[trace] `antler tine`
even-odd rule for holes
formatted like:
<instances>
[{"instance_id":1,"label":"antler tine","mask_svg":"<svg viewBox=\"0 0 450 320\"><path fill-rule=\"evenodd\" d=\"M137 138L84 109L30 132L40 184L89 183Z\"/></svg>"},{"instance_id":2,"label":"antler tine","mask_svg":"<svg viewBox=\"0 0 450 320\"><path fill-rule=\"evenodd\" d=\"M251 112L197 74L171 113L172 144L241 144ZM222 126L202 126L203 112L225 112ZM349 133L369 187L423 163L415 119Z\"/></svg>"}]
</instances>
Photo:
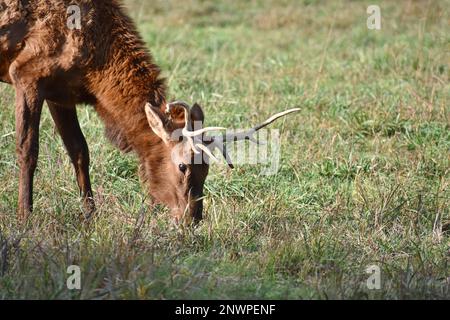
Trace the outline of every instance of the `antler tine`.
<instances>
[{"instance_id":1,"label":"antler tine","mask_svg":"<svg viewBox=\"0 0 450 320\"><path fill-rule=\"evenodd\" d=\"M214 162L218 162L219 160L215 157L210 149L206 146L201 143L197 144L196 143L196 147L200 149L210 157Z\"/></svg>"},{"instance_id":2,"label":"antler tine","mask_svg":"<svg viewBox=\"0 0 450 320\"><path fill-rule=\"evenodd\" d=\"M248 130L232 134L225 135L225 139L221 136L215 138L224 142L228 142L230 141L235 142L245 140L249 140L256 143L261 144L258 140L253 137L253 134L259 130L269 125L274 122L278 119L287 115L301 110L300 108L293 108L276 114L272 116L261 124L258 125Z\"/></svg>"},{"instance_id":3,"label":"antler tine","mask_svg":"<svg viewBox=\"0 0 450 320\"><path fill-rule=\"evenodd\" d=\"M187 137L195 137L203 134L207 132L215 131L226 130L226 128L222 127L208 127L194 131L183 131L183 135Z\"/></svg>"},{"instance_id":4,"label":"antler tine","mask_svg":"<svg viewBox=\"0 0 450 320\"><path fill-rule=\"evenodd\" d=\"M269 125L274 122L278 119L287 115L291 113L297 112L301 110L300 108L293 108L279 113L274 115L261 124L255 127L253 131L257 131Z\"/></svg>"},{"instance_id":5,"label":"antler tine","mask_svg":"<svg viewBox=\"0 0 450 320\"><path fill-rule=\"evenodd\" d=\"M213 141L208 147L212 150L216 148L220 150L222 154L222 155L230 168L234 170L234 166L232 162L231 158L228 153L226 147L223 143L223 141Z\"/></svg>"}]
</instances>

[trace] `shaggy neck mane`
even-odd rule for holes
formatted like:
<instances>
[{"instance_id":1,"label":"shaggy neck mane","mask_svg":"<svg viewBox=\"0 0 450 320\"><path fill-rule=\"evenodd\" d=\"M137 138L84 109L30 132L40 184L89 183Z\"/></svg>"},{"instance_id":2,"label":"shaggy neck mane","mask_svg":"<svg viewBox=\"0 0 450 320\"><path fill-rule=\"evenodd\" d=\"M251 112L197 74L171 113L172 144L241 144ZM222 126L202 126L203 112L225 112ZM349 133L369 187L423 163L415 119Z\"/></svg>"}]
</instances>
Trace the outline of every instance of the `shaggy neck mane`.
<instances>
[{"instance_id":1,"label":"shaggy neck mane","mask_svg":"<svg viewBox=\"0 0 450 320\"><path fill-rule=\"evenodd\" d=\"M92 28L96 33L89 38L98 40L95 44L97 54L93 58L97 60L93 65L100 66L97 70L92 70L89 74L88 81L90 88L97 100L96 110L105 123L107 137L123 151L128 152L134 150L142 161L161 152L162 141L154 134L147 121L144 105L148 102L163 109L165 102L165 81L160 76L160 68L154 64L151 57L133 24L116 1L105 1L106 5L100 3L97 8L98 19L93 19L97 25Z\"/></svg>"}]
</instances>

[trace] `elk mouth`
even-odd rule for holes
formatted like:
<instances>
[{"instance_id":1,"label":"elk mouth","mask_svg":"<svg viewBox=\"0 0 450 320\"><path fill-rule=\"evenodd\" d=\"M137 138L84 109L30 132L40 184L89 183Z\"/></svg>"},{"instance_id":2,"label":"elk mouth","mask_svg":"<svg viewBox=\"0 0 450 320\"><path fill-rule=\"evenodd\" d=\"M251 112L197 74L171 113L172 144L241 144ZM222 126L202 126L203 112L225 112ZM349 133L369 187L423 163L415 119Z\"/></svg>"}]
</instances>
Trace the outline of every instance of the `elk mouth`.
<instances>
[{"instance_id":1,"label":"elk mouth","mask_svg":"<svg viewBox=\"0 0 450 320\"><path fill-rule=\"evenodd\" d=\"M195 200L195 205L194 203L193 208L191 206L190 212L191 210L190 214L192 218L192 222L196 225L202 220L203 216L203 199L201 198L197 200Z\"/></svg>"},{"instance_id":2,"label":"elk mouth","mask_svg":"<svg viewBox=\"0 0 450 320\"><path fill-rule=\"evenodd\" d=\"M203 216L203 195L199 195L195 196L191 195L184 200L179 202L178 206L171 208L171 213L177 223L192 224L196 225L202 220Z\"/></svg>"}]
</instances>

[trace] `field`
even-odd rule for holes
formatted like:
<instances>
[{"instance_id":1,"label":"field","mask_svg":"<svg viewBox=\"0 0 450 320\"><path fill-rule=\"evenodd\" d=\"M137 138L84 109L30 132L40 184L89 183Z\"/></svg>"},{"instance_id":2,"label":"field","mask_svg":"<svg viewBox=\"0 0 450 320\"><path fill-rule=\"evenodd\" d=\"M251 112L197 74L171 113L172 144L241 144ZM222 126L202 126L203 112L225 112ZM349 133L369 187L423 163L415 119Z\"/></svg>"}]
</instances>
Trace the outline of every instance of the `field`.
<instances>
[{"instance_id":1,"label":"field","mask_svg":"<svg viewBox=\"0 0 450 320\"><path fill-rule=\"evenodd\" d=\"M14 93L11 87L0 84L0 299L297 299L448 299L450 295L450 121L450 1L377 1L382 15L381 30L368 30L366 9L373 1L256 0L252 1L223 0L217 1L184 0L125 1L144 39L167 78L171 97L201 104L206 112L207 124L241 128L260 122L278 111L298 106L302 111L271 126L280 130L282 140L280 169L275 176L260 175L261 166L243 165L232 171L224 165L213 166L206 184L205 219L197 229L175 225L164 208L151 210L137 174L138 165L134 156L121 154L103 136L103 125L91 107L81 105L77 111L91 151L91 170L98 212L89 226L79 223L80 202L72 167L46 107L41 121L40 154L35 183L35 210L27 226L20 226L16 220L18 173L15 155L14 120ZM78 265L82 269L81 290L67 290L68 265ZM367 268L374 265L380 267L380 289L371 290L366 284L368 277Z\"/></svg>"}]
</instances>

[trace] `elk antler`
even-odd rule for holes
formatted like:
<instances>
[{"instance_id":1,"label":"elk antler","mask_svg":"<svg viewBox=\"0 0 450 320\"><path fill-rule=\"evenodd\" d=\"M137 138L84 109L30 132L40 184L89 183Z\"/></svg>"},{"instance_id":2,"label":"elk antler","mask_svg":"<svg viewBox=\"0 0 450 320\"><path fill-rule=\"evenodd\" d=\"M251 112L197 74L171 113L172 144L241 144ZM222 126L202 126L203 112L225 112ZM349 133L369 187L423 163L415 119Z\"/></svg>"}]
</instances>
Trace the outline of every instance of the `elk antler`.
<instances>
[{"instance_id":1,"label":"elk antler","mask_svg":"<svg viewBox=\"0 0 450 320\"><path fill-rule=\"evenodd\" d=\"M236 133L209 137L212 142L207 145L204 144L202 138L201 140L202 135L208 132L215 131L226 130L226 128L220 127L208 127L193 131L191 125L191 108L185 101L175 101L166 105L166 113L170 113L170 109L175 106L180 106L184 109L185 123L184 127L182 130L182 134L187 140L193 152L199 154L200 150L206 153L209 157L215 161L219 160L212 154L215 148L219 149L228 164L230 168L234 168L224 143L231 142L235 142L244 140L248 140L260 144L260 142L253 135L258 131L274 122L278 119L294 112L300 111L300 109L296 108L281 112L274 115L262 123L248 130Z\"/></svg>"},{"instance_id":2,"label":"elk antler","mask_svg":"<svg viewBox=\"0 0 450 320\"><path fill-rule=\"evenodd\" d=\"M262 123L248 130L232 134L225 135L225 139L223 139L223 136L215 137L215 139L220 139L225 143L230 141L235 142L245 140L249 140L256 143L259 143L253 136L257 131L269 125L274 122L278 119L287 115L294 112L300 111L300 108L294 108L274 115Z\"/></svg>"},{"instance_id":3,"label":"elk antler","mask_svg":"<svg viewBox=\"0 0 450 320\"><path fill-rule=\"evenodd\" d=\"M235 142L245 140L249 140L253 142L259 144L263 144L256 139L253 135L259 130L269 125L274 122L278 119L292 113L300 111L300 108L295 108L291 109L278 113L274 115L262 123L248 130L232 134L226 134L224 138L224 136L218 136L210 137L214 140L208 147L209 150L212 151L216 148L220 150L230 168L234 168L229 155L224 144L228 142Z\"/></svg>"}]
</instances>

